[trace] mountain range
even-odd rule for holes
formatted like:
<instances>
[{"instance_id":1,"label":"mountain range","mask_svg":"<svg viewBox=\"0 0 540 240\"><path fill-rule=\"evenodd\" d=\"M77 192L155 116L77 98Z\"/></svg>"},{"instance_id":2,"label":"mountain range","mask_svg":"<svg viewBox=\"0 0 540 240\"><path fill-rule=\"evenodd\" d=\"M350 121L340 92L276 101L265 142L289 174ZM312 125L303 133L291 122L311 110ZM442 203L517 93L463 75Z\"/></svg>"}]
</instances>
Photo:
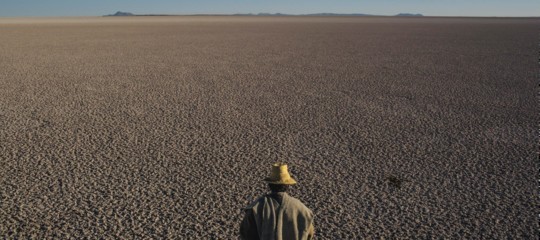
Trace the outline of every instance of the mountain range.
<instances>
[{"instance_id":1,"label":"mountain range","mask_svg":"<svg viewBox=\"0 0 540 240\"><path fill-rule=\"evenodd\" d=\"M294 14L272 13L260 13L256 14L248 13L246 14L240 13L236 14L188 14L189 16L210 15L221 15L225 16L229 15L234 16L383 16L381 15L377 15L357 13L341 14L343 13L324 13L302 14ZM158 14L135 14L128 12L117 11L117 12L113 14L105 15L103 16L179 16L181 15ZM406 17L421 17L424 15L420 14L404 13L400 13L393 16Z\"/></svg>"}]
</instances>

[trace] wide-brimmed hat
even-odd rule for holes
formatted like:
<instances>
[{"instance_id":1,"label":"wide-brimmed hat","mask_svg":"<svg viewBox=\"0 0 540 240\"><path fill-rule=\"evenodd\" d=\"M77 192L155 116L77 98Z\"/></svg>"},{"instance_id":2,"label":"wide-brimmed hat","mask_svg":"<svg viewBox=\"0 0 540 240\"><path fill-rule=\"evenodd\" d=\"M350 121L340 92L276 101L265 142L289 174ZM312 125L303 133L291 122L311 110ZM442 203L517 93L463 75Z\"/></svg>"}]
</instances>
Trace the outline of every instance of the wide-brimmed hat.
<instances>
[{"instance_id":1,"label":"wide-brimmed hat","mask_svg":"<svg viewBox=\"0 0 540 240\"><path fill-rule=\"evenodd\" d=\"M283 163L276 163L272 165L272 170L270 176L264 179L264 181L265 181L272 184L291 185L298 183L290 176L287 165Z\"/></svg>"}]
</instances>

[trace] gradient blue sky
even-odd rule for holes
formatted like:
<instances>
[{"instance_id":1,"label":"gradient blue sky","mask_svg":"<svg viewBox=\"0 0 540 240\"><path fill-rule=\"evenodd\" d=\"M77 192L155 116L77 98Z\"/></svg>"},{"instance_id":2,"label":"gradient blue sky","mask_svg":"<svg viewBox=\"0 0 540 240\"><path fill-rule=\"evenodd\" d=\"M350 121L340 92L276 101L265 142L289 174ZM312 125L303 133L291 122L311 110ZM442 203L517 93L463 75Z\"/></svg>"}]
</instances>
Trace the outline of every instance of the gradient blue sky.
<instances>
[{"instance_id":1,"label":"gradient blue sky","mask_svg":"<svg viewBox=\"0 0 540 240\"><path fill-rule=\"evenodd\" d=\"M117 11L125 11L140 14L192 14L207 13L222 14L245 13L257 13L261 12L298 14L327 12L338 13L360 13L382 15L394 15L401 12L412 13L419 13L430 16L540 16L540 0L220 0L194 0L190 1L182 0L0 0L0 17L21 16L98 16L113 13Z\"/></svg>"}]
</instances>

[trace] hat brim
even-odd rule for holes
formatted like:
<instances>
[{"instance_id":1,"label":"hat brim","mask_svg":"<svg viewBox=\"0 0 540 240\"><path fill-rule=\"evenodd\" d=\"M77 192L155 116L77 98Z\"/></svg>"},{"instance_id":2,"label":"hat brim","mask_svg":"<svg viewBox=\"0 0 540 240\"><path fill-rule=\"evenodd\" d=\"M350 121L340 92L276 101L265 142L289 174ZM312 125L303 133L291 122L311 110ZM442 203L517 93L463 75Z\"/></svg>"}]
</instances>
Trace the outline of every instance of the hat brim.
<instances>
[{"instance_id":1,"label":"hat brim","mask_svg":"<svg viewBox=\"0 0 540 240\"><path fill-rule=\"evenodd\" d=\"M267 183L279 185L293 185L297 183L294 179L290 178L285 180L279 181L274 180L274 179L269 178L265 178L264 181L268 182Z\"/></svg>"}]
</instances>

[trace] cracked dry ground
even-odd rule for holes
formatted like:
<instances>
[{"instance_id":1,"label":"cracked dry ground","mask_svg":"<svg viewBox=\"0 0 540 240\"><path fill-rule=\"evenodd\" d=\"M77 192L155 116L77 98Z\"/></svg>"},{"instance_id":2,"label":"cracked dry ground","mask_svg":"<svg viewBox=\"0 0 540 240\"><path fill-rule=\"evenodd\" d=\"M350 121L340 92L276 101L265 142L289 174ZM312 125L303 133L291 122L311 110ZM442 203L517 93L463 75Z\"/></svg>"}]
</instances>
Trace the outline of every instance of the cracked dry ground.
<instances>
[{"instance_id":1,"label":"cracked dry ground","mask_svg":"<svg viewBox=\"0 0 540 240\"><path fill-rule=\"evenodd\" d=\"M122 238L235 239L242 215L241 208L266 191L263 181L274 161L286 161L299 184L290 192L314 211L317 239L408 238L532 239L538 236L537 146L538 47L540 36L538 19L430 18L236 17L130 17L126 18L0 19L0 237L5 238Z\"/></svg>"}]
</instances>

